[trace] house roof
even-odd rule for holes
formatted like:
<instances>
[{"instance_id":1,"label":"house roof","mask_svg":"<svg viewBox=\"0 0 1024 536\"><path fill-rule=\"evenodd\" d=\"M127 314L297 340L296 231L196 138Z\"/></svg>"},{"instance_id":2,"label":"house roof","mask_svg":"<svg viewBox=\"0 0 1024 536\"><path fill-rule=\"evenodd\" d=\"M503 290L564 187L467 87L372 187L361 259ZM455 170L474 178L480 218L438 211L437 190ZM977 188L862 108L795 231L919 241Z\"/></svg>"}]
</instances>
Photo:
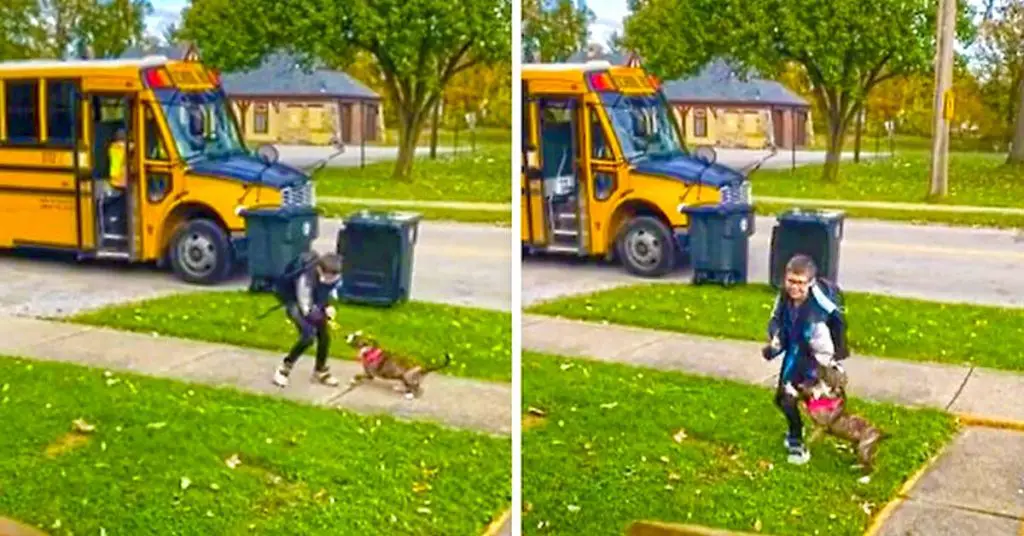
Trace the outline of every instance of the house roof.
<instances>
[{"instance_id":1,"label":"house roof","mask_svg":"<svg viewBox=\"0 0 1024 536\"><path fill-rule=\"evenodd\" d=\"M668 81L663 82L663 90L667 99L672 102L715 103L726 104L762 104L804 107L810 106L807 101L777 81L757 78L755 73L750 73L745 79L725 62L721 60L716 60L707 65L697 76L685 79Z\"/></svg>"},{"instance_id":2,"label":"house roof","mask_svg":"<svg viewBox=\"0 0 1024 536\"><path fill-rule=\"evenodd\" d=\"M149 56L163 56L172 60L183 60L191 47L187 44L176 44L174 45L151 47L144 47L136 46L130 47L123 52L120 57L122 59L140 59Z\"/></svg>"},{"instance_id":3,"label":"house roof","mask_svg":"<svg viewBox=\"0 0 1024 536\"><path fill-rule=\"evenodd\" d=\"M594 60L601 60L606 61L614 65L622 66L627 65L630 56L626 54L616 53L603 53L592 56L586 49L575 53L566 60L566 63L583 63Z\"/></svg>"},{"instance_id":4,"label":"house roof","mask_svg":"<svg viewBox=\"0 0 1024 536\"><path fill-rule=\"evenodd\" d=\"M325 69L303 70L293 56L279 53L267 57L261 66L250 71L226 73L222 74L222 84L226 93L231 96L248 96L252 97L283 96L337 98L380 99L380 95L344 72Z\"/></svg>"}]
</instances>

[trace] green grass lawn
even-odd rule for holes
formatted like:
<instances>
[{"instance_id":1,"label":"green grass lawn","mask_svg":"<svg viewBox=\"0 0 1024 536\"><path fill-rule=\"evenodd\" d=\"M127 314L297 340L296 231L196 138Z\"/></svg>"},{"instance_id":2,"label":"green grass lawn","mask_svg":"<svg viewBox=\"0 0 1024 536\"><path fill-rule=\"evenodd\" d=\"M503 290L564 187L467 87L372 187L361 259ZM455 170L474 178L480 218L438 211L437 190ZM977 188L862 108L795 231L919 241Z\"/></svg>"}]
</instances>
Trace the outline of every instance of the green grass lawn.
<instances>
[{"instance_id":1,"label":"green grass lawn","mask_svg":"<svg viewBox=\"0 0 1024 536\"><path fill-rule=\"evenodd\" d=\"M391 205L379 205L367 206L343 203L320 203L318 207L322 216L330 218L340 218L365 209L376 211L412 212L420 214L426 220L489 224L504 227L510 227L512 215L510 211L468 210L428 207Z\"/></svg>"},{"instance_id":2,"label":"green grass lawn","mask_svg":"<svg viewBox=\"0 0 1024 536\"><path fill-rule=\"evenodd\" d=\"M325 168L316 175L318 196L335 196L355 198L407 199L426 200L469 201L505 203L511 202L511 144L480 145L475 153L461 152L455 155L439 153L438 158L433 160L428 157L418 157L414 163L411 177L404 180L396 180L391 177L395 162L389 161L369 164L365 167Z\"/></svg>"},{"instance_id":3,"label":"green grass lawn","mask_svg":"<svg viewBox=\"0 0 1024 536\"><path fill-rule=\"evenodd\" d=\"M1024 216L1004 214L990 214L920 211L881 209L822 205L802 205L806 209L836 209L844 211L847 218L856 218L905 222L918 225L929 224L938 224L967 227L984 227L1006 229L1013 229L1024 228ZM801 205L761 202L755 199L755 212L760 215L774 217L784 211Z\"/></svg>"},{"instance_id":4,"label":"green grass lawn","mask_svg":"<svg viewBox=\"0 0 1024 536\"><path fill-rule=\"evenodd\" d=\"M74 365L0 357L1 405L8 431L0 439L0 514L44 527L51 534L177 534L181 535L306 534L476 534L510 502L510 441L423 423L406 423L384 416L362 416L228 390L118 373L108 379L101 370ZM73 433L72 424L78 418L96 427L90 434ZM233 469L225 462L236 454L241 463Z\"/></svg>"},{"instance_id":5,"label":"green grass lawn","mask_svg":"<svg viewBox=\"0 0 1024 536\"><path fill-rule=\"evenodd\" d=\"M511 141L512 133L510 128L488 127L479 127L475 133L475 140L478 148L484 144L503 144L511 148ZM450 129L438 129L438 147L456 147L461 151L470 149L472 141L470 132L465 129L460 129L457 133ZM383 139L374 145L397 145L399 137L397 128L385 129ZM418 147L430 147L430 129L425 127L418 141Z\"/></svg>"},{"instance_id":6,"label":"green grass lawn","mask_svg":"<svg viewBox=\"0 0 1024 536\"><path fill-rule=\"evenodd\" d=\"M952 304L845 291L848 325L848 340L855 359L857 354L909 360L971 365L1024 372L1024 310L963 304ZM744 340L763 341L775 293L768 285L754 284L727 289L717 286L695 286L683 284L650 284L625 287L543 303L531 308L531 312L663 330Z\"/></svg>"},{"instance_id":7,"label":"green grass lawn","mask_svg":"<svg viewBox=\"0 0 1024 536\"><path fill-rule=\"evenodd\" d=\"M858 483L859 471L851 467L855 455L828 438L810 445L812 458L806 466L788 465L782 445L786 422L773 404L770 390L725 381L618 365L523 353L523 413L534 407L547 413L543 421L523 432L523 502L529 509L523 520L524 534L553 535L620 535L633 520L645 519L698 524L722 528L779 535L860 535L873 515L894 495L899 486L950 439L956 428L952 416L933 410L917 410L851 399L850 407L894 436L881 443L876 472L868 484Z\"/></svg>"},{"instance_id":8,"label":"green grass lawn","mask_svg":"<svg viewBox=\"0 0 1024 536\"><path fill-rule=\"evenodd\" d=\"M336 304L339 327L329 351L333 358L355 359L355 352L344 343L344 336L357 329L375 337L389 350L411 356L425 363L438 363L443 359L445 350L453 354L451 365L439 373L489 380L508 382L511 378L511 316L504 312L411 301L388 308ZM112 306L71 317L69 321L85 324L277 351L284 353L295 343L296 331L281 308L262 319L255 318L277 303L276 298L267 294L252 294L245 291L213 291L178 294L139 302Z\"/></svg>"},{"instance_id":9,"label":"green grass lawn","mask_svg":"<svg viewBox=\"0 0 1024 536\"><path fill-rule=\"evenodd\" d=\"M805 165L792 170L760 170L752 175L755 198L759 195L768 196L831 199L909 202L926 202L928 193L930 156L927 151L901 151L891 158L865 160L858 164L844 160L840 165L838 182L832 185L821 180L822 165ZM945 203L983 206L1024 207L1024 167L1010 167L1003 165L1005 155L986 153L951 153L949 172L949 196Z\"/></svg>"}]
</instances>

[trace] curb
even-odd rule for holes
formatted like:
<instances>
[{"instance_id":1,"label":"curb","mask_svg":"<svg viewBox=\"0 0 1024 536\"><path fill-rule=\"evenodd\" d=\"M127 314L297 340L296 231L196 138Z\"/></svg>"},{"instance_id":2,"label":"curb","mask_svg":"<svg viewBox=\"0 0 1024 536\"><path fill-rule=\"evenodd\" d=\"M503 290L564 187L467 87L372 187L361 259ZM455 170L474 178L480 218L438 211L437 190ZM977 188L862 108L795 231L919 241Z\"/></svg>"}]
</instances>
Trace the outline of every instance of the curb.
<instances>
[{"instance_id":1,"label":"curb","mask_svg":"<svg viewBox=\"0 0 1024 536\"><path fill-rule=\"evenodd\" d=\"M764 533L741 532L722 529L716 529L700 525L682 524L675 524L653 521L634 521L626 530L627 536L765 536Z\"/></svg>"},{"instance_id":2,"label":"curb","mask_svg":"<svg viewBox=\"0 0 1024 536\"><path fill-rule=\"evenodd\" d=\"M481 536L498 536L499 532L504 525L511 518L511 508L505 510L487 526Z\"/></svg>"},{"instance_id":3,"label":"curb","mask_svg":"<svg viewBox=\"0 0 1024 536\"><path fill-rule=\"evenodd\" d=\"M900 487L897 491L894 498L887 503L873 518L868 527L863 534L863 536L876 536L881 530L886 521L890 518L893 512L906 501L911 490L916 484L932 467L935 463L944 453L949 444L947 444L937 453L920 466L917 471L910 476Z\"/></svg>"},{"instance_id":4,"label":"curb","mask_svg":"<svg viewBox=\"0 0 1024 536\"><path fill-rule=\"evenodd\" d=\"M773 196L758 196L759 200L766 203L820 206L828 207L859 208L925 213L932 212L966 214L996 214L1018 216L1024 215L1024 209L1013 207L1007 207L931 204L879 201L831 200L827 199L778 197Z\"/></svg>"},{"instance_id":5,"label":"curb","mask_svg":"<svg viewBox=\"0 0 1024 536\"><path fill-rule=\"evenodd\" d=\"M982 427L1022 432L1024 432L1024 421L1011 419L996 418L973 414L965 413L954 413L953 415L958 419L960 423L966 426Z\"/></svg>"}]
</instances>

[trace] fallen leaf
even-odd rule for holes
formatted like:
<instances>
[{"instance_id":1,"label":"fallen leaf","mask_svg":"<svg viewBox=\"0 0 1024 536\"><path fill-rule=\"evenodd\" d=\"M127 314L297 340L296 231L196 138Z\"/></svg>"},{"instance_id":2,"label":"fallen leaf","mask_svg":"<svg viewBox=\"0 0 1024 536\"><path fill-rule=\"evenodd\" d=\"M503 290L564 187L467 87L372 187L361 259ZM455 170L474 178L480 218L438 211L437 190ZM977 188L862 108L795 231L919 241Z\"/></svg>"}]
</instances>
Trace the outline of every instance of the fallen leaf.
<instances>
[{"instance_id":1,"label":"fallen leaf","mask_svg":"<svg viewBox=\"0 0 1024 536\"><path fill-rule=\"evenodd\" d=\"M425 507L418 507L416 511L421 514L429 514L432 512L429 508Z\"/></svg>"},{"instance_id":2,"label":"fallen leaf","mask_svg":"<svg viewBox=\"0 0 1024 536\"><path fill-rule=\"evenodd\" d=\"M541 409L532 406L528 408L528 412L529 414L537 416L542 417L546 416L546 412Z\"/></svg>"},{"instance_id":3,"label":"fallen leaf","mask_svg":"<svg viewBox=\"0 0 1024 536\"><path fill-rule=\"evenodd\" d=\"M106 532L105 528L101 527L100 528L99 535L102 536L107 536L107 532Z\"/></svg>"},{"instance_id":4,"label":"fallen leaf","mask_svg":"<svg viewBox=\"0 0 1024 536\"><path fill-rule=\"evenodd\" d=\"M669 480L673 481L677 481L681 480L681 476L677 473L673 472L668 475Z\"/></svg>"},{"instance_id":5,"label":"fallen leaf","mask_svg":"<svg viewBox=\"0 0 1024 536\"><path fill-rule=\"evenodd\" d=\"M563 371L569 370L575 366L575 364L571 363L562 363L559 368Z\"/></svg>"},{"instance_id":6,"label":"fallen leaf","mask_svg":"<svg viewBox=\"0 0 1024 536\"><path fill-rule=\"evenodd\" d=\"M759 519L756 519L753 527L756 532L761 532L761 531L763 527L762 521L758 518Z\"/></svg>"},{"instance_id":7,"label":"fallen leaf","mask_svg":"<svg viewBox=\"0 0 1024 536\"><path fill-rule=\"evenodd\" d=\"M428 490L432 489L429 483L419 482L414 482L412 486L413 493L421 493Z\"/></svg>"},{"instance_id":8,"label":"fallen leaf","mask_svg":"<svg viewBox=\"0 0 1024 536\"><path fill-rule=\"evenodd\" d=\"M221 489L219 485L215 483L211 483L210 485L210 489L214 491L218 491Z\"/></svg>"},{"instance_id":9,"label":"fallen leaf","mask_svg":"<svg viewBox=\"0 0 1024 536\"><path fill-rule=\"evenodd\" d=\"M62 525L62 523L60 519L56 519L52 525L51 524L51 529L59 529Z\"/></svg>"},{"instance_id":10,"label":"fallen leaf","mask_svg":"<svg viewBox=\"0 0 1024 536\"><path fill-rule=\"evenodd\" d=\"M680 428L672 437L675 442L680 444L684 440L689 438L684 429Z\"/></svg>"},{"instance_id":11,"label":"fallen leaf","mask_svg":"<svg viewBox=\"0 0 1024 536\"><path fill-rule=\"evenodd\" d=\"M150 429L159 429L163 428L168 424L165 422L155 422L151 423L149 423L146 427Z\"/></svg>"},{"instance_id":12,"label":"fallen leaf","mask_svg":"<svg viewBox=\"0 0 1024 536\"><path fill-rule=\"evenodd\" d=\"M664 463L670 463L670 459L666 456L662 456L658 459Z\"/></svg>"},{"instance_id":13,"label":"fallen leaf","mask_svg":"<svg viewBox=\"0 0 1024 536\"><path fill-rule=\"evenodd\" d=\"M870 475L866 475L858 479L859 484L868 484L871 480L871 479Z\"/></svg>"},{"instance_id":14,"label":"fallen leaf","mask_svg":"<svg viewBox=\"0 0 1024 536\"><path fill-rule=\"evenodd\" d=\"M180 482L180 486L181 490L186 490L191 484L191 480L187 477L181 477Z\"/></svg>"},{"instance_id":15,"label":"fallen leaf","mask_svg":"<svg viewBox=\"0 0 1024 536\"><path fill-rule=\"evenodd\" d=\"M73 421L72 426L75 431L83 434L87 434L96 430L95 426L90 424L83 419L80 418Z\"/></svg>"},{"instance_id":16,"label":"fallen leaf","mask_svg":"<svg viewBox=\"0 0 1024 536\"><path fill-rule=\"evenodd\" d=\"M582 508L576 505L570 504L571 505L567 505L567 510L570 512L575 513L580 511L581 509Z\"/></svg>"},{"instance_id":17,"label":"fallen leaf","mask_svg":"<svg viewBox=\"0 0 1024 536\"><path fill-rule=\"evenodd\" d=\"M211 518L214 517L213 511L207 510L205 514L206 516Z\"/></svg>"},{"instance_id":18,"label":"fallen leaf","mask_svg":"<svg viewBox=\"0 0 1024 536\"><path fill-rule=\"evenodd\" d=\"M234 454L224 462L229 468L234 469L240 465L241 461L238 454Z\"/></svg>"},{"instance_id":19,"label":"fallen leaf","mask_svg":"<svg viewBox=\"0 0 1024 536\"><path fill-rule=\"evenodd\" d=\"M599 406L603 409L611 409L617 407L618 403L619 402L614 402L610 403L605 403Z\"/></svg>"},{"instance_id":20,"label":"fallen leaf","mask_svg":"<svg viewBox=\"0 0 1024 536\"><path fill-rule=\"evenodd\" d=\"M107 449L107 445L105 442L101 442L101 451L104 451L104 453Z\"/></svg>"}]
</instances>

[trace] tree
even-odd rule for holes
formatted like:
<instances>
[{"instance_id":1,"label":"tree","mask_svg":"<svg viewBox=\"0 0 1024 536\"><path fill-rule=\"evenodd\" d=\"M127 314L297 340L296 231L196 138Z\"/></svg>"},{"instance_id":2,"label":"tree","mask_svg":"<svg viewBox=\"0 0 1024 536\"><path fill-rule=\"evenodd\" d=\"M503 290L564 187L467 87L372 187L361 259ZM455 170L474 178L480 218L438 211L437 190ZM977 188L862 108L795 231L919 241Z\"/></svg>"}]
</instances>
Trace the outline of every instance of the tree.
<instances>
[{"instance_id":1,"label":"tree","mask_svg":"<svg viewBox=\"0 0 1024 536\"><path fill-rule=\"evenodd\" d=\"M595 17L589 9L581 10L577 8L573 0L556 0L552 10L547 0L522 0L522 40L530 61L539 62L559 62L564 61L584 47L588 37L588 25Z\"/></svg>"},{"instance_id":2,"label":"tree","mask_svg":"<svg viewBox=\"0 0 1024 536\"><path fill-rule=\"evenodd\" d=\"M0 6L0 57L5 59L24 58L63 58L73 53L76 46L90 46L98 57L118 56L129 46L140 43L143 39L145 18L152 10L149 0L5 0L4 6Z\"/></svg>"},{"instance_id":3,"label":"tree","mask_svg":"<svg viewBox=\"0 0 1024 536\"><path fill-rule=\"evenodd\" d=\"M979 31L980 58L986 66L987 73L993 81L1002 85L1005 89L1007 97L1006 116L1008 125L1012 130L1012 145L1006 162L1012 164L1024 164L1024 0L1007 0L1000 5L989 4L988 17L981 23Z\"/></svg>"},{"instance_id":4,"label":"tree","mask_svg":"<svg viewBox=\"0 0 1024 536\"><path fill-rule=\"evenodd\" d=\"M419 136L432 109L453 77L475 65L491 63L508 57L511 52L511 0L413 0L196 0L184 12L182 34L201 50L206 61L226 71L255 68L268 53L278 50L292 50L308 65L316 63L341 66L349 64L360 50L375 58L398 113L399 150L394 172L395 177L409 177Z\"/></svg>"},{"instance_id":5,"label":"tree","mask_svg":"<svg viewBox=\"0 0 1024 536\"><path fill-rule=\"evenodd\" d=\"M639 53L647 66L665 80L692 74L717 56L756 70L767 76L775 76L790 62L800 64L810 81L813 99L825 115L828 144L823 179L835 182L844 139L850 123L870 93L878 84L896 77L929 70L934 54L936 2L908 2L896 0L645 0L632 3L633 11L625 22L625 41L629 48ZM962 12L958 28L965 37L971 36L966 2L959 2ZM687 28L686 32L666 32L664 28Z\"/></svg>"}]
</instances>

